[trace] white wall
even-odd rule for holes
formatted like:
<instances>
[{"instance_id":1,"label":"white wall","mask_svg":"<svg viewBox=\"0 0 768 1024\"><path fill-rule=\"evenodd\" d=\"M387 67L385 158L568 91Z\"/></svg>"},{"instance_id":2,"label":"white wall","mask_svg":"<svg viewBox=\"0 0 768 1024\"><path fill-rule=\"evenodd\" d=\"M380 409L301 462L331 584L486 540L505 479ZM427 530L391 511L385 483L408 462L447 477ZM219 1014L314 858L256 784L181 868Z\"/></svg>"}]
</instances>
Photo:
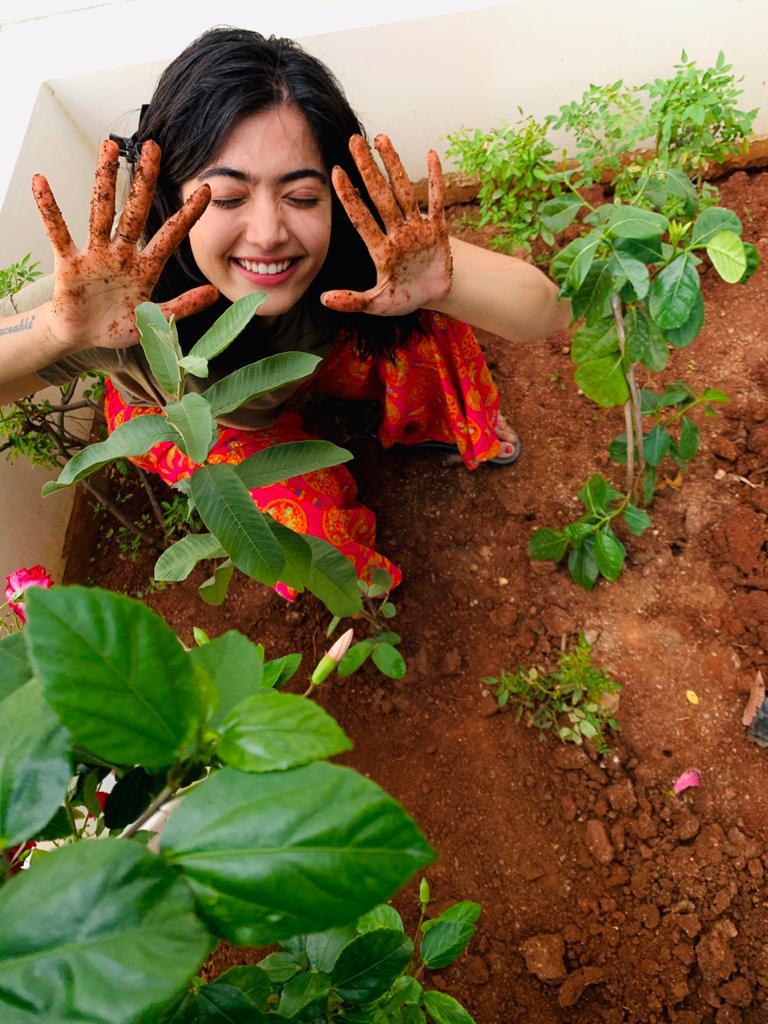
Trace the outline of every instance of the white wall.
<instances>
[{"instance_id":1,"label":"white wall","mask_svg":"<svg viewBox=\"0 0 768 1024\"><path fill-rule=\"evenodd\" d=\"M637 84L670 73L683 48L702 65L713 62L720 48L744 79L743 107L763 107L756 123L757 133L768 134L768 93L765 50L768 33L767 0L646 0L643 5L617 0L529 0L496 4L481 0L389 0L388 5L334 0L283 0L278 4L254 4L252 0L217 0L216 4L173 0L39 0L0 0L0 87L3 97L3 143L0 149L0 267L30 251L49 268L49 250L28 185L34 171L48 174L76 241L85 237L91 179L99 141L112 131L129 134L165 63L212 23L231 24L294 37L333 68L370 133L390 132L412 176L423 177L426 148L445 149L445 135L463 125L487 129L504 119L515 120L518 106L541 117L578 96L590 84L623 80ZM23 561L54 561L60 551L67 497L39 500L39 478L26 477L20 463L10 473L0 464L0 534L7 538L0 552L0 577Z\"/></svg>"}]
</instances>

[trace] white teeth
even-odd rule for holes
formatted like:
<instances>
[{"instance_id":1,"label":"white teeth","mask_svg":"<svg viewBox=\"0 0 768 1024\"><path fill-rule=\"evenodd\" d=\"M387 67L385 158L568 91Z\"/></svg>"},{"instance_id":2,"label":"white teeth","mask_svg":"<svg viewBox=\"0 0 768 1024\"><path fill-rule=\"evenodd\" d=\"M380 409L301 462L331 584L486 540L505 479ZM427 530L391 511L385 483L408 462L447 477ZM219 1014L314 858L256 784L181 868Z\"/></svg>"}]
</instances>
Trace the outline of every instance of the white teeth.
<instances>
[{"instance_id":1,"label":"white teeth","mask_svg":"<svg viewBox=\"0 0 768 1024\"><path fill-rule=\"evenodd\" d=\"M237 260L243 267L251 272L263 275L275 275L284 272L290 265L292 261L290 259L284 260L278 263L258 263L244 259Z\"/></svg>"}]
</instances>

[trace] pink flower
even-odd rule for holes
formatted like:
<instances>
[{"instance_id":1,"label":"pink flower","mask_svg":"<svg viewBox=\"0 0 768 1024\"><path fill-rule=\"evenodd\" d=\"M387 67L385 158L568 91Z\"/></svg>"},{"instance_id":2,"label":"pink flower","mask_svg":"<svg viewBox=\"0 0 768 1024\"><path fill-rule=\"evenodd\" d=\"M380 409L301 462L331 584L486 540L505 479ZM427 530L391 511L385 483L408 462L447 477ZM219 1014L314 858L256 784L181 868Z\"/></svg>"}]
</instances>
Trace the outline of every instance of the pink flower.
<instances>
[{"instance_id":1,"label":"pink flower","mask_svg":"<svg viewBox=\"0 0 768 1024\"><path fill-rule=\"evenodd\" d=\"M19 568L6 577L5 598L10 608L22 622L26 622L26 617L23 608L23 595L28 588L34 586L49 588L53 585L53 580L42 566L38 565L29 568Z\"/></svg>"}]
</instances>

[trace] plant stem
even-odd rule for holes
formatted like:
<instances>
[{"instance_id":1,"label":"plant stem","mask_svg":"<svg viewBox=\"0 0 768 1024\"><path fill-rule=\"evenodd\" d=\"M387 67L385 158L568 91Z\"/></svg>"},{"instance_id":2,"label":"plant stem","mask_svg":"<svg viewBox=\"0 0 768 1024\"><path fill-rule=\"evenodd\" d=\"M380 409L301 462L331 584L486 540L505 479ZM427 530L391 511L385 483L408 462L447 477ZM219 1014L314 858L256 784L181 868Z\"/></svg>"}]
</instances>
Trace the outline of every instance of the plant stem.
<instances>
[{"instance_id":1,"label":"plant stem","mask_svg":"<svg viewBox=\"0 0 768 1024\"><path fill-rule=\"evenodd\" d=\"M165 786L135 822L124 829L119 838L125 839L134 836L149 819L162 808L162 807L174 794L176 790L175 786Z\"/></svg>"},{"instance_id":2,"label":"plant stem","mask_svg":"<svg viewBox=\"0 0 768 1024\"><path fill-rule=\"evenodd\" d=\"M133 467L138 476L147 495L156 521L163 535L167 537L167 532L161 508L158 500L146 474L142 468L134 465Z\"/></svg>"},{"instance_id":3,"label":"plant stem","mask_svg":"<svg viewBox=\"0 0 768 1024\"><path fill-rule=\"evenodd\" d=\"M645 468L645 461L643 449L643 434L641 416L641 399L634 372L634 368L631 364L625 374L631 395L624 407L627 442L627 492L631 499L635 483L634 463L635 439L637 444L639 478L642 479ZM620 298L615 294L610 297L622 358L625 359L626 339Z\"/></svg>"},{"instance_id":4,"label":"plant stem","mask_svg":"<svg viewBox=\"0 0 768 1024\"><path fill-rule=\"evenodd\" d=\"M160 551L161 547L156 540L130 520L117 505L99 491L86 479L78 481L122 526L148 546Z\"/></svg>"}]
</instances>

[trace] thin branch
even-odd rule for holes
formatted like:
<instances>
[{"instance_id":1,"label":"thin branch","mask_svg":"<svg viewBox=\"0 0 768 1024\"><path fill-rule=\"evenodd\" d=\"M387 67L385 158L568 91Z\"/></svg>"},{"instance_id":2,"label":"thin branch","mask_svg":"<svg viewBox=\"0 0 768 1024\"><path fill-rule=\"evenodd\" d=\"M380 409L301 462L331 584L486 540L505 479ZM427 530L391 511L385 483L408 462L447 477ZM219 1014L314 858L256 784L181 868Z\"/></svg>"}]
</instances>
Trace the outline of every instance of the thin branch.
<instances>
[{"instance_id":1,"label":"thin branch","mask_svg":"<svg viewBox=\"0 0 768 1024\"><path fill-rule=\"evenodd\" d=\"M79 483L126 529L148 546L157 550L162 550L161 545L145 531L132 522L118 506L95 488L88 479L80 479Z\"/></svg>"},{"instance_id":2,"label":"thin branch","mask_svg":"<svg viewBox=\"0 0 768 1024\"><path fill-rule=\"evenodd\" d=\"M634 436L632 410L632 391L630 383L630 397L624 405L625 427L627 447L627 457L626 484L628 494L632 494L635 482L634 467L635 440ZM611 298L611 304L622 358L624 362L626 342L620 299L615 293Z\"/></svg>"},{"instance_id":3,"label":"thin branch","mask_svg":"<svg viewBox=\"0 0 768 1024\"><path fill-rule=\"evenodd\" d=\"M135 822L130 825L120 834L120 838L124 839L133 837L149 819L162 808L162 806L172 798L175 792L175 787L169 786L165 786Z\"/></svg>"},{"instance_id":4,"label":"thin branch","mask_svg":"<svg viewBox=\"0 0 768 1024\"><path fill-rule=\"evenodd\" d=\"M137 474L148 497L154 516L163 536L167 535L166 527L161 507L146 473L139 466L133 465L133 468Z\"/></svg>"}]
</instances>

